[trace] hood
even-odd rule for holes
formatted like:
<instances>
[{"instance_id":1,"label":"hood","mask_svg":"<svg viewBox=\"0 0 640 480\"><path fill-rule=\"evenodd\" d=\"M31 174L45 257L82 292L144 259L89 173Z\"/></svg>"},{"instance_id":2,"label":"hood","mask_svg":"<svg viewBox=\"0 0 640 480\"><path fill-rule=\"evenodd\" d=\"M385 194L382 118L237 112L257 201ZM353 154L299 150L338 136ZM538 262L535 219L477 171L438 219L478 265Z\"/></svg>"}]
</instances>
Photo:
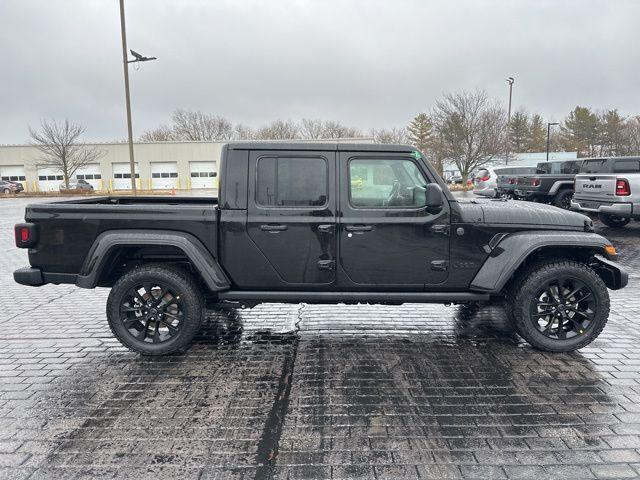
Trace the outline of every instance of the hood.
<instances>
[{"instance_id":1,"label":"hood","mask_svg":"<svg viewBox=\"0 0 640 480\"><path fill-rule=\"evenodd\" d=\"M585 230L585 225L591 227L592 223L590 218L582 214L562 209L554 206L538 203L509 200L492 200L484 202L479 202L474 206L480 207L483 213L483 219L484 223L493 224L504 224L527 225L558 227L573 227L580 230Z\"/></svg>"}]
</instances>

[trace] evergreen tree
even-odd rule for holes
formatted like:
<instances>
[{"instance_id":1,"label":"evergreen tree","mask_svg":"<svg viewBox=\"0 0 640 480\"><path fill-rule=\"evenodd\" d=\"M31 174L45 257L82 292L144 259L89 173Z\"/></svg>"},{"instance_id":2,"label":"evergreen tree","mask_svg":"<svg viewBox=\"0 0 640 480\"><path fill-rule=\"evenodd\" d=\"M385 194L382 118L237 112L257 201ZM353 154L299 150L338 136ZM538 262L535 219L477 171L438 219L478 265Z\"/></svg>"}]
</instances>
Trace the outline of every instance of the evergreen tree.
<instances>
[{"instance_id":1,"label":"evergreen tree","mask_svg":"<svg viewBox=\"0 0 640 480\"><path fill-rule=\"evenodd\" d=\"M625 133L625 121L624 117L620 116L617 109L612 109L601 114L599 119L600 133L599 137L600 149L600 154L604 155L619 156L627 153Z\"/></svg>"},{"instance_id":2,"label":"evergreen tree","mask_svg":"<svg viewBox=\"0 0 640 480\"><path fill-rule=\"evenodd\" d=\"M416 115L406 129L408 142L419 150L429 159L440 175L443 173L443 166L442 159L437 153L438 148L435 148L435 142L433 130L433 125L431 119L427 113L421 113Z\"/></svg>"},{"instance_id":3,"label":"evergreen tree","mask_svg":"<svg viewBox=\"0 0 640 480\"><path fill-rule=\"evenodd\" d=\"M528 152L541 152L546 150L546 137L547 133L545 124L542 118L539 114L533 114L530 121L528 143L526 148Z\"/></svg>"},{"instance_id":4,"label":"evergreen tree","mask_svg":"<svg viewBox=\"0 0 640 480\"><path fill-rule=\"evenodd\" d=\"M561 125L561 132L560 139L562 147L567 151L576 151L579 157L586 157L595 156L598 150L600 127L600 121L597 115L592 112L590 108L577 106L566 118Z\"/></svg>"},{"instance_id":5,"label":"evergreen tree","mask_svg":"<svg viewBox=\"0 0 640 480\"><path fill-rule=\"evenodd\" d=\"M509 127L510 137L510 150L514 153L521 153L525 151L528 142L530 131L530 124L528 114L523 111L517 111L511 118Z\"/></svg>"}]
</instances>

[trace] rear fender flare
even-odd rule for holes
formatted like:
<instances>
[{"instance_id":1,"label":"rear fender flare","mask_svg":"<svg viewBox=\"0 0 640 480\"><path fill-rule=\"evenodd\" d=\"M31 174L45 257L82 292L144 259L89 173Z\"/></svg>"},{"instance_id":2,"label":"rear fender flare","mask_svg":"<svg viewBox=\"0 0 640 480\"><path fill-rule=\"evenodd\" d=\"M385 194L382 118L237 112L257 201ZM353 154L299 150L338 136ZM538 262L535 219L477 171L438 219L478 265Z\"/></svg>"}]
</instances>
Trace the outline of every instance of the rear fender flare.
<instances>
[{"instance_id":1,"label":"rear fender flare","mask_svg":"<svg viewBox=\"0 0 640 480\"><path fill-rule=\"evenodd\" d=\"M574 182L572 181L556 181L551 187L549 191L549 195L554 195L559 192L559 190L566 186L571 186L572 189L573 187Z\"/></svg>"},{"instance_id":2,"label":"rear fender flare","mask_svg":"<svg viewBox=\"0 0 640 480\"><path fill-rule=\"evenodd\" d=\"M163 245L177 247L188 257L195 269L199 272L208 288L212 291L223 291L230 288L230 282L218 262L197 238L189 233L172 231L116 230L104 232L97 237L88 253L83 265L77 278L76 285L83 288L95 288L111 252L118 247L127 246Z\"/></svg>"},{"instance_id":3,"label":"rear fender flare","mask_svg":"<svg viewBox=\"0 0 640 480\"><path fill-rule=\"evenodd\" d=\"M600 254L604 252L604 247L610 244L603 236L593 233L587 233L559 231L526 231L515 233L505 236L493 250L473 279L470 286L472 290L499 294L514 273L530 255L541 248L550 247L567 247L587 250ZM625 276L624 271L614 263L609 262L608 268L616 268Z\"/></svg>"}]
</instances>

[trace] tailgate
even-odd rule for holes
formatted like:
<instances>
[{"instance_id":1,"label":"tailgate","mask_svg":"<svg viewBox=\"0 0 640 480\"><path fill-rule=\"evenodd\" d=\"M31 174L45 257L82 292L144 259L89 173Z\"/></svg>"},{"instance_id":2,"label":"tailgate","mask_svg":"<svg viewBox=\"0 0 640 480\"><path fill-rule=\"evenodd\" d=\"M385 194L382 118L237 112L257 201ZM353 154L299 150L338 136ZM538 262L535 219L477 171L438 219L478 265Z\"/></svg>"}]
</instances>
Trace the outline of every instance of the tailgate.
<instances>
[{"instance_id":1,"label":"tailgate","mask_svg":"<svg viewBox=\"0 0 640 480\"><path fill-rule=\"evenodd\" d=\"M575 177L574 192L576 197L583 198L604 199L614 197L616 189L616 175L579 174Z\"/></svg>"}]
</instances>

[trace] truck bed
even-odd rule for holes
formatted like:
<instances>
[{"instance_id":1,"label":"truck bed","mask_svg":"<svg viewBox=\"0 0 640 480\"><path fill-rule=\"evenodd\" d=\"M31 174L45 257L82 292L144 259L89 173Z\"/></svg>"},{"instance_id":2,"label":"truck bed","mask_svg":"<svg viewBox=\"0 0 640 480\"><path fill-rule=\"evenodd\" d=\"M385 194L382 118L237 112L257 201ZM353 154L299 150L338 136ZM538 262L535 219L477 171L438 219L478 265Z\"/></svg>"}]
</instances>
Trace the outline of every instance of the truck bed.
<instances>
[{"instance_id":1,"label":"truck bed","mask_svg":"<svg viewBox=\"0 0 640 480\"><path fill-rule=\"evenodd\" d=\"M214 197L138 196L104 196L43 203L34 203L26 207L25 221L35 223L38 229L38 244L29 250L30 262L32 266L65 274L78 274L90 248L101 233L112 230L137 230L137 229L186 232L194 236L215 256L217 252L217 233L218 199Z\"/></svg>"}]
</instances>

